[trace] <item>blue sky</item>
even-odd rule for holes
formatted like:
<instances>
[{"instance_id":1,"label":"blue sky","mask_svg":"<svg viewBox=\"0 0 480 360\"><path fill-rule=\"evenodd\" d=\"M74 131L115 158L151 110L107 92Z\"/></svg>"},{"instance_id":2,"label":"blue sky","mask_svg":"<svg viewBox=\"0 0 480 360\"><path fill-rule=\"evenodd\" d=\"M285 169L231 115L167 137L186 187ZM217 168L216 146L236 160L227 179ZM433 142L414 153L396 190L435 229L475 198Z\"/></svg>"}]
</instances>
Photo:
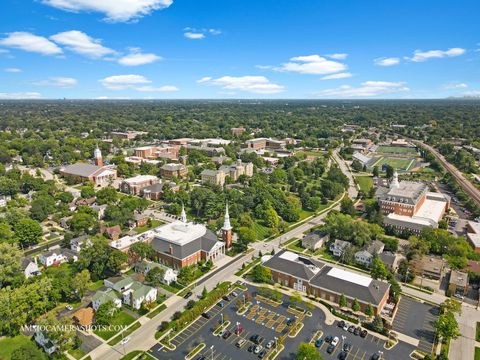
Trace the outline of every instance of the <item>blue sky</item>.
<instances>
[{"instance_id":1,"label":"blue sky","mask_svg":"<svg viewBox=\"0 0 480 360\"><path fill-rule=\"evenodd\" d=\"M479 24L480 2L473 0L404 0L400 1L370 0L141 0L2 0L0 4L0 98L139 98L314 98L441 98L451 96L480 96L480 29Z\"/></svg>"}]
</instances>

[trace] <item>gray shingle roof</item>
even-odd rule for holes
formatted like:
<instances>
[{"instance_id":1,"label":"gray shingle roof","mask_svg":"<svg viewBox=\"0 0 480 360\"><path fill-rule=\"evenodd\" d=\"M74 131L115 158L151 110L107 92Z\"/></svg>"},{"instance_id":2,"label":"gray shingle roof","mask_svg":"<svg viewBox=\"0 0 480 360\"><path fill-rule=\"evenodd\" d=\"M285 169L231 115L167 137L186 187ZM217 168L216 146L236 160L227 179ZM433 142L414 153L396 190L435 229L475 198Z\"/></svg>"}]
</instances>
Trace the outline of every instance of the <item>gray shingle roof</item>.
<instances>
[{"instance_id":1,"label":"gray shingle roof","mask_svg":"<svg viewBox=\"0 0 480 360\"><path fill-rule=\"evenodd\" d=\"M87 177L94 175L97 171L101 170L102 168L98 166L86 163L77 163L66 166L62 171L62 172L68 174L76 176Z\"/></svg>"},{"instance_id":2,"label":"gray shingle roof","mask_svg":"<svg viewBox=\"0 0 480 360\"><path fill-rule=\"evenodd\" d=\"M285 252L283 251L274 256L265 262L263 265L273 270L276 270L283 273L289 274L297 278L309 281L311 279L315 276L315 272L311 270L311 266L319 268L322 268L325 264L321 262L308 258L300 256L298 257L298 261L291 261L283 258L279 256Z\"/></svg>"},{"instance_id":3,"label":"gray shingle roof","mask_svg":"<svg viewBox=\"0 0 480 360\"><path fill-rule=\"evenodd\" d=\"M165 253L170 254L170 245L172 249L172 256L181 259L185 258L201 250L208 252L214 247L218 240L216 235L212 231L207 229L206 233L202 236L182 246L178 244L172 243L165 240L154 237L151 244L154 250L160 253Z\"/></svg>"}]
</instances>

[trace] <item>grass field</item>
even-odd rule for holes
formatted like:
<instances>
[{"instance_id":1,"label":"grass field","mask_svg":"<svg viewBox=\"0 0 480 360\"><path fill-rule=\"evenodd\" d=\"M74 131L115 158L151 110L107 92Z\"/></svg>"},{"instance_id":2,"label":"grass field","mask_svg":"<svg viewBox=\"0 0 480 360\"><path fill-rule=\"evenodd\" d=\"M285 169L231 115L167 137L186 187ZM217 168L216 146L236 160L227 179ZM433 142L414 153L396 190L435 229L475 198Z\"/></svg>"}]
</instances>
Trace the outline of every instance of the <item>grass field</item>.
<instances>
[{"instance_id":1,"label":"grass field","mask_svg":"<svg viewBox=\"0 0 480 360\"><path fill-rule=\"evenodd\" d=\"M299 252L302 252L306 249L301 246L302 242L301 240L298 240L288 245L287 248L291 250Z\"/></svg>"},{"instance_id":2,"label":"grass field","mask_svg":"<svg viewBox=\"0 0 480 360\"><path fill-rule=\"evenodd\" d=\"M12 352L18 348L23 345L31 346L32 348L37 346L31 341L29 337L23 335L19 335L12 338L7 337L0 340L0 359L5 360L10 360L10 359L14 360L11 356ZM47 356L45 356L41 359L47 359Z\"/></svg>"},{"instance_id":3,"label":"grass field","mask_svg":"<svg viewBox=\"0 0 480 360\"><path fill-rule=\"evenodd\" d=\"M474 359L476 360L480 360L480 349L479 347L475 347L475 354Z\"/></svg>"},{"instance_id":4,"label":"grass field","mask_svg":"<svg viewBox=\"0 0 480 360\"><path fill-rule=\"evenodd\" d=\"M138 322L134 323L134 324L124 331L123 330L123 334L118 335L108 342L108 344L112 346L116 344L126 337L132 333L142 325Z\"/></svg>"},{"instance_id":5,"label":"grass field","mask_svg":"<svg viewBox=\"0 0 480 360\"><path fill-rule=\"evenodd\" d=\"M163 222L159 220L154 219L152 220L151 221L151 226L146 225L141 227L138 227L134 228L134 232L135 232L138 234L146 231L159 226L163 224Z\"/></svg>"},{"instance_id":6,"label":"grass field","mask_svg":"<svg viewBox=\"0 0 480 360\"><path fill-rule=\"evenodd\" d=\"M370 176L356 176L355 178L361 190L365 192L368 192L373 185L373 178Z\"/></svg>"},{"instance_id":7,"label":"grass field","mask_svg":"<svg viewBox=\"0 0 480 360\"><path fill-rule=\"evenodd\" d=\"M257 239L260 240L261 240L270 236L272 231L273 230L269 228L264 226L257 221L255 221L253 227L257 235Z\"/></svg>"},{"instance_id":8,"label":"grass field","mask_svg":"<svg viewBox=\"0 0 480 360\"><path fill-rule=\"evenodd\" d=\"M134 320L135 322L135 318L128 314L123 311L119 311L113 318L110 322L109 324L112 325L122 325L126 326L130 325ZM110 339L110 338L118 333L118 331L112 330L111 331L105 330L97 330L96 329L95 334L106 340Z\"/></svg>"},{"instance_id":9,"label":"grass field","mask_svg":"<svg viewBox=\"0 0 480 360\"><path fill-rule=\"evenodd\" d=\"M381 146L377 149L376 153L389 154L404 154L408 155L409 154L413 155L417 154L417 152L415 148L400 147L386 146Z\"/></svg>"},{"instance_id":10,"label":"grass field","mask_svg":"<svg viewBox=\"0 0 480 360\"><path fill-rule=\"evenodd\" d=\"M373 165L377 166L381 169L384 164L387 164L398 170L407 170L413 165L414 161L413 159L404 159L388 157L382 157Z\"/></svg>"}]
</instances>

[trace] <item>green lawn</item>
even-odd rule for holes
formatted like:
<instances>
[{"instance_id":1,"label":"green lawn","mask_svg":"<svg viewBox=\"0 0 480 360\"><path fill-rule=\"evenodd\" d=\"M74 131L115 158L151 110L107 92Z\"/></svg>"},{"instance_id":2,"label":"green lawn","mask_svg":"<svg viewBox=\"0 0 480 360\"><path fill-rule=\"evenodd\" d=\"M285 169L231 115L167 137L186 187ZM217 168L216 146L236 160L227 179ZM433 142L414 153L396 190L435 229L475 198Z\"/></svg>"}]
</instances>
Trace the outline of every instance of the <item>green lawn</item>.
<instances>
[{"instance_id":1,"label":"green lawn","mask_svg":"<svg viewBox=\"0 0 480 360\"><path fill-rule=\"evenodd\" d=\"M479 347L475 347L475 355L474 360L480 360L480 349Z\"/></svg>"},{"instance_id":2,"label":"green lawn","mask_svg":"<svg viewBox=\"0 0 480 360\"><path fill-rule=\"evenodd\" d=\"M11 337L7 337L0 340L0 359L5 360L15 360L11 358L11 353L18 348L23 345L35 347L37 346L31 341L29 337L23 335L19 335L12 338ZM47 358L45 355L43 359Z\"/></svg>"},{"instance_id":3,"label":"green lawn","mask_svg":"<svg viewBox=\"0 0 480 360\"><path fill-rule=\"evenodd\" d=\"M123 311L119 311L113 318L110 322L111 325L122 325L126 326L129 325L135 321L135 318L128 314ZM94 330L95 334L101 337L102 339L107 340L118 333L118 331L112 330Z\"/></svg>"},{"instance_id":4,"label":"green lawn","mask_svg":"<svg viewBox=\"0 0 480 360\"><path fill-rule=\"evenodd\" d=\"M166 305L164 304L162 304L156 309L148 314L147 313L147 317L151 319L153 318L165 309L166 309Z\"/></svg>"},{"instance_id":5,"label":"green lawn","mask_svg":"<svg viewBox=\"0 0 480 360\"><path fill-rule=\"evenodd\" d=\"M401 147L387 146L381 146L377 149L377 153L392 154L396 153L399 154L409 154L416 155L417 153L416 149L414 148Z\"/></svg>"},{"instance_id":6,"label":"green lawn","mask_svg":"<svg viewBox=\"0 0 480 360\"><path fill-rule=\"evenodd\" d=\"M104 283L104 281L103 280L99 280L95 282L94 282L89 286L89 290L95 291L99 289Z\"/></svg>"},{"instance_id":7,"label":"green lawn","mask_svg":"<svg viewBox=\"0 0 480 360\"><path fill-rule=\"evenodd\" d=\"M85 354L85 352L79 348L77 349L72 349L67 352L72 356L77 359L81 359Z\"/></svg>"},{"instance_id":8,"label":"green lawn","mask_svg":"<svg viewBox=\"0 0 480 360\"><path fill-rule=\"evenodd\" d=\"M365 192L366 193L368 193L370 189L373 185L373 178L369 176L356 176L355 178L361 190Z\"/></svg>"},{"instance_id":9,"label":"green lawn","mask_svg":"<svg viewBox=\"0 0 480 360\"><path fill-rule=\"evenodd\" d=\"M476 325L476 341L480 341L480 322L477 322Z\"/></svg>"},{"instance_id":10,"label":"green lawn","mask_svg":"<svg viewBox=\"0 0 480 360\"><path fill-rule=\"evenodd\" d=\"M151 220L151 226L146 225L141 227L134 228L134 230L137 234L142 233L146 231L159 226L163 224L163 222L159 220L158 220L155 219Z\"/></svg>"},{"instance_id":11,"label":"green lawn","mask_svg":"<svg viewBox=\"0 0 480 360\"><path fill-rule=\"evenodd\" d=\"M253 227L257 235L257 239L260 240L264 239L270 236L272 231L270 228L264 226L257 221L255 221Z\"/></svg>"},{"instance_id":12,"label":"green lawn","mask_svg":"<svg viewBox=\"0 0 480 360\"><path fill-rule=\"evenodd\" d=\"M124 331L123 330L123 334L120 334L108 342L108 344L112 346L116 344L122 340L122 336L124 338L131 334L132 333L141 326L140 322L137 322Z\"/></svg>"},{"instance_id":13,"label":"green lawn","mask_svg":"<svg viewBox=\"0 0 480 360\"><path fill-rule=\"evenodd\" d=\"M411 166L412 160L413 159L406 159L387 157L382 157L381 159L374 164L374 166L378 166L381 169L384 164L387 164L398 170L409 170L407 169Z\"/></svg>"},{"instance_id":14,"label":"green lawn","mask_svg":"<svg viewBox=\"0 0 480 360\"><path fill-rule=\"evenodd\" d=\"M299 252L303 252L305 250L301 245L301 240L296 240L298 241L293 242L287 246L288 249Z\"/></svg>"},{"instance_id":15,"label":"green lawn","mask_svg":"<svg viewBox=\"0 0 480 360\"><path fill-rule=\"evenodd\" d=\"M172 282L171 285L168 285L161 283L160 286L161 287L166 290L170 292L175 294L175 293L184 288L185 287L177 283Z\"/></svg>"}]
</instances>

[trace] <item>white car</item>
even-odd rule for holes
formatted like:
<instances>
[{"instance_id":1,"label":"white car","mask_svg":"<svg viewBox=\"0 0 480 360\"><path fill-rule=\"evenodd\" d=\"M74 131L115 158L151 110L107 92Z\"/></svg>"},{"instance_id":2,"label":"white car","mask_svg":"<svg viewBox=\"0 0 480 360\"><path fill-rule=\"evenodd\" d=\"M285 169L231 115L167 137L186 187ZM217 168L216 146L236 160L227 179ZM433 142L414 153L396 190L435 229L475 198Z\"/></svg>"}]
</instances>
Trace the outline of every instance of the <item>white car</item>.
<instances>
[{"instance_id":1,"label":"white car","mask_svg":"<svg viewBox=\"0 0 480 360\"><path fill-rule=\"evenodd\" d=\"M222 329L217 335L218 337L222 337L226 331L226 329Z\"/></svg>"},{"instance_id":2,"label":"white car","mask_svg":"<svg viewBox=\"0 0 480 360\"><path fill-rule=\"evenodd\" d=\"M74 309L73 308L71 305L67 305L66 308L69 312L70 311Z\"/></svg>"},{"instance_id":3,"label":"white car","mask_svg":"<svg viewBox=\"0 0 480 360\"><path fill-rule=\"evenodd\" d=\"M346 331L348 331L348 329L350 325L347 323L345 323L342 329Z\"/></svg>"},{"instance_id":4,"label":"white car","mask_svg":"<svg viewBox=\"0 0 480 360\"><path fill-rule=\"evenodd\" d=\"M335 346L339 343L339 339L338 337L334 337L334 338L331 343L331 345Z\"/></svg>"},{"instance_id":5,"label":"white car","mask_svg":"<svg viewBox=\"0 0 480 360\"><path fill-rule=\"evenodd\" d=\"M254 354L256 354L260 353L261 349L262 351L262 347L261 345L257 345L254 349Z\"/></svg>"},{"instance_id":6,"label":"white car","mask_svg":"<svg viewBox=\"0 0 480 360\"><path fill-rule=\"evenodd\" d=\"M271 340L265 345L266 349L268 349L272 348L273 344L274 346L274 342L275 341Z\"/></svg>"},{"instance_id":7,"label":"white car","mask_svg":"<svg viewBox=\"0 0 480 360\"><path fill-rule=\"evenodd\" d=\"M128 336L124 338L120 341L120 343L121 345L126 344L130 339L130 337Z\"/></svg>"}]
</instances>

